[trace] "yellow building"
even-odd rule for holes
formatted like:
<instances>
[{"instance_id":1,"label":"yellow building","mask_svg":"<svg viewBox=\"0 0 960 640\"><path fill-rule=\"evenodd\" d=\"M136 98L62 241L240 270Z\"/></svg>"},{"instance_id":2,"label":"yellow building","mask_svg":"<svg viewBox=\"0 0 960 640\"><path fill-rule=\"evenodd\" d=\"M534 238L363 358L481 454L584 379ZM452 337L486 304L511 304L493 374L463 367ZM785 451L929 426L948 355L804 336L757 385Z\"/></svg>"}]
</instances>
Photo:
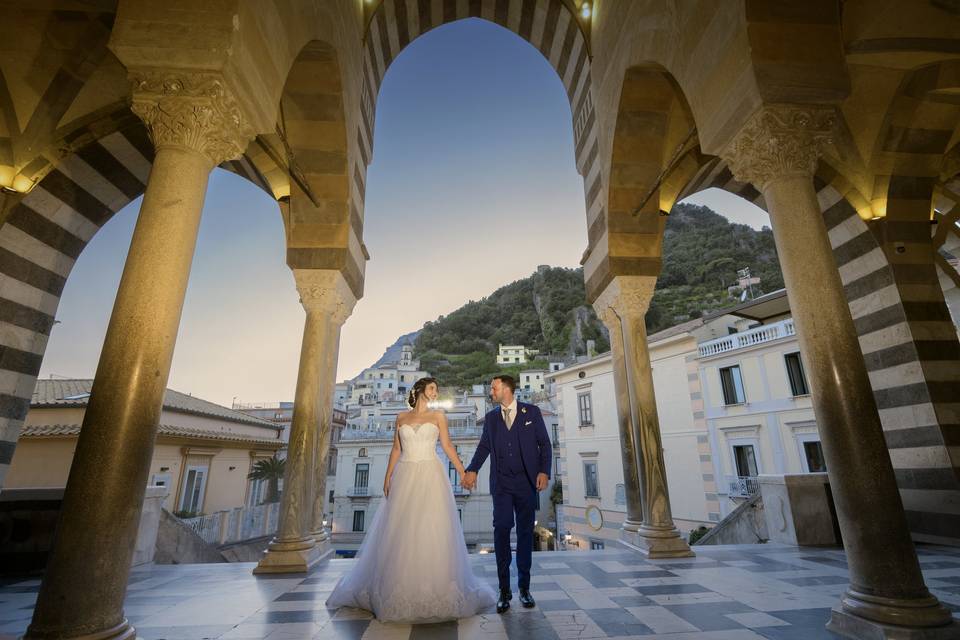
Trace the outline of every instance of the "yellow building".
<instances>
[{"instance_id":1,"label":"yellow building","mask_svg":"<svg viewBox=\"0 0 960 640\"><path fill-rule=\"evenodd\" d=\"M150 469L149 484L171 487L163 507L174 512L209 513L260 502L267 495L263 481L247 481L247 474L258 459L272 457L282 445L282 426L194 397L167 389ZM44 488L65 487L93 381L89 379L38 380L12 462L5 488Z\"/></svg>"}]
</instances>

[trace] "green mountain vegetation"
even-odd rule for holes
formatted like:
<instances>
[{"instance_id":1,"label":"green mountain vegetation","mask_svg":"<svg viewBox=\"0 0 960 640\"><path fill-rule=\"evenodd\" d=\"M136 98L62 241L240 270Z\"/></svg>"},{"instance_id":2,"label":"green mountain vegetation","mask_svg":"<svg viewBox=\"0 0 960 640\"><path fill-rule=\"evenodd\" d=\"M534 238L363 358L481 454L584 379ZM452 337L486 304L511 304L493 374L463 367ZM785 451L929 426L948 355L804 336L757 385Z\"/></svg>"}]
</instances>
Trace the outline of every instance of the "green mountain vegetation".
<instances>
[{"instance_id":1,"label":"green mountain vegetation","mask_svg":"<svg viewBox=\"0 0 960 640\"><path fill-rule=\"evenodd\" d=\"M434 374L444 386L463 387L486 381L497 373L518 373L521 368L546 368L548 357L566 357L586 354L587 340L595 340L597 353L610 349L607 331L586 301L582 270L542 266L530 276L502 287L483 299L469 302L451 313L425 325L416 336L415 351L422 368ZM667 220L663 245L663 267L646 321L649 334L738 303L738 291L728 292L728 287L737 284L737 269L747 268L762 281L753 287L754 296L784 287L771 229L756 230L746 225L735 224L706 207L682 204L675 207ZM540 351L539 360L509 367L497 366L495 359L499 344L523 345Z\"/></svg>"},{"instance_id":2,"label":"green mountain vegetation","mask_svg":"<svg viewBox=\"0 0 960 640\"><path fill-rule=\"evenodd\" d=\"M728 287L737 284L737 269L749 268L752 276L760 277L760 284L753 286L753 297L784 287L772 231L768 226L758 231L746 225L732 223L707 207L681 203L673 208L666 224L663 245L663 264L646 322L649 334L734 305L739 301L728 293Z\"/></svg>"}]
</instances>

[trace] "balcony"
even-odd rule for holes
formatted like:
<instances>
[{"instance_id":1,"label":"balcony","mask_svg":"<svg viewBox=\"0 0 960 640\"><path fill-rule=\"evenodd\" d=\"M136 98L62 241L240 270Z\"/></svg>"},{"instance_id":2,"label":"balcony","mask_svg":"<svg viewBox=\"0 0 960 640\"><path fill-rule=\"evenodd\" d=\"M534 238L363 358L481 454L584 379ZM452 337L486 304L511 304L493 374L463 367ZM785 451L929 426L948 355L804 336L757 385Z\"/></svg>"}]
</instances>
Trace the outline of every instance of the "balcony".
<instances>
[{"instance_id":1,"label":"balcony","mask_svg":"<svg viewBox=\"0 0 960 640\"><path fill-rule=\"evenodd\" d=\"M741 497L748 498L758 494L760 491L758 478L754 476L738 476L734 477L728 477L728 495L731 497Z\"/></svg>"},{"instance_id":2,"label":"balcony","mask_svg":"<svg viewBox=\"0 0 960 640\"><path fill-rule=\"evenodd\" d=\"M356 486L354 487L349 487L347 490L347 497L369 497L372 495L370 487L366 486Z\"/></svg>"},{"instance_id":3,"label":"balcony","mask_svg":"<svg viewBox=\"0 0 960 640\"><path fill-rule=\"evenodd\" d=\"M795 335L794 322L792 318L773 324L760 326L753 329L705 342L698 345L698 354L701 358L714 356L740 349L746 348L778 340Z\"/></svg>"}]
</instances>

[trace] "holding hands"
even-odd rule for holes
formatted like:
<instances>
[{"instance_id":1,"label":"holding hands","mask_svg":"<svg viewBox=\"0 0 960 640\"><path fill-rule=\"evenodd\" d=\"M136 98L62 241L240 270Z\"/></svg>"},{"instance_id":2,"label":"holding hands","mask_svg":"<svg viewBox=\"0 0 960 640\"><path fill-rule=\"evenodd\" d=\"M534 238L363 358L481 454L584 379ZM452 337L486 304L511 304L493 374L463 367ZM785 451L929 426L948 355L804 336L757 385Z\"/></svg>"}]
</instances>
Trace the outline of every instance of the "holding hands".
<instances>
[{"instance_id":1,"label":"holding hands","mask_svg":"<svg viewBox=\"0 0 960 640\"><path fill-rule=\"evenodd\" d=\"M471 490L475 489L476 485L477 477L477 473L470 471L465 472L461 481L461 485L466 489Z\"/></svg>"}]
</instances>

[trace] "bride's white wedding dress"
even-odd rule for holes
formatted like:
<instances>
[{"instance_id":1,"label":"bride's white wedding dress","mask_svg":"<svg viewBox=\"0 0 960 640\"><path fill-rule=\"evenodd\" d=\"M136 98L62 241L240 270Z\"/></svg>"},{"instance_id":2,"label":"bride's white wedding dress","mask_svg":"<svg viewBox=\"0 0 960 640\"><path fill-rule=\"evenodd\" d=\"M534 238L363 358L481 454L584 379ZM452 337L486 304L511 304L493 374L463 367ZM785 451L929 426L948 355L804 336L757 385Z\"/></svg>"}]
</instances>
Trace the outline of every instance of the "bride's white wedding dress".
<instances>
[{"instance_id":1,"label":"bride's white wedding dress","mask_svg":"<svg viewBox=\"0 0 960 640\"><path fill-rule=\"evenodd\" d=\"M358 552L352 569L340 579L325 604L331 607L349 606L369 610L381 621L430 623L471 616L497 603L494 589L473 574L447 472L436 451L440 427L430 422L417 425L401 425L398 430L403 451L393 472L388 496L377 510Z\"/></svg>"}]
</instances>

